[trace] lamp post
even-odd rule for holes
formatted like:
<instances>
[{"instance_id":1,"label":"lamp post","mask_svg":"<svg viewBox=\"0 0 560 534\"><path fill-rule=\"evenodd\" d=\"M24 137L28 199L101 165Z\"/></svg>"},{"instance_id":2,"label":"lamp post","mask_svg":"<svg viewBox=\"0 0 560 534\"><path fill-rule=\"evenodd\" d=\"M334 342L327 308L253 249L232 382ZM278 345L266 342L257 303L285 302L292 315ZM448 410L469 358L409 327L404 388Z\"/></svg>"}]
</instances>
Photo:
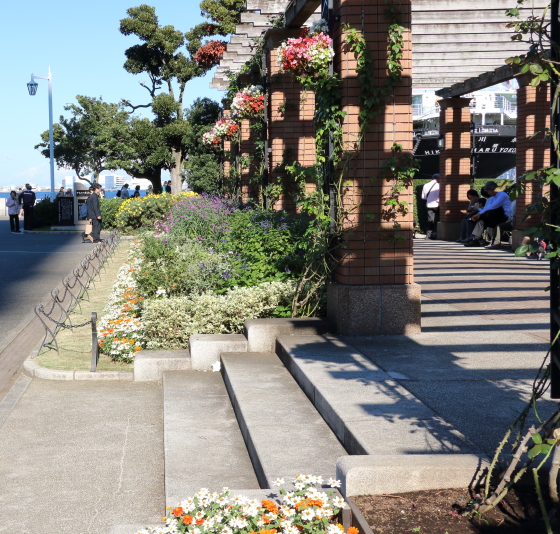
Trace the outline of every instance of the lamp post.
<instances>
[{"instance_id":1,"label":"lamp post","mask_svg":"<svg viewBox=\"0 0 560 534\"><path fill-rule=\"evenodd\" d=\"M53 129L53 118L52 95L52 76L49 65L49 71L47 77L44 77L31 75L31 81L27 83L27 85L30 96L34 96L37 92L38 84L35 80L35 78L48 80L48 92L49 114L49 141L50 163L51 192L53 195L55 191L54 172L54 152Z\"/></svg>"}]
</instances>

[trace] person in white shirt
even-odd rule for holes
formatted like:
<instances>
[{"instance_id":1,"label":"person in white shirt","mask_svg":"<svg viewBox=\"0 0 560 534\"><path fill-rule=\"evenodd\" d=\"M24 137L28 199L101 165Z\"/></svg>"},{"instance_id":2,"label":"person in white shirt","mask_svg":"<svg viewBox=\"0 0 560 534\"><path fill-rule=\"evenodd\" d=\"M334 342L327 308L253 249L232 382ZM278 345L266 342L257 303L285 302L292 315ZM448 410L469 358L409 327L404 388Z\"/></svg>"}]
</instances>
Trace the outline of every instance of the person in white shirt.
<instances>
[{"instance_id":1,"label":"person in white shirt","mask_svg":"<svg viewBox=\"0 0 560 534\"><path fill-rule=\"evenodd\" d=\"M485 228L489 227L494 228L508 220L510 216L511 208L511 202L508 194L502 191L497 191L498 184L493 181L488 181L483 188L489 196L489 198L484 208L471 218L473 222L476 222L471 238L468 242L464 243L464 246L471 247L483 246L482 237Z\"/></svg>"},{"instance_id":2,"label":"person in white shirt","mask_svg":"<svg viewBox=\"0 0 560 534\"><path fill-rule=\"evenodd\" d=\"M424 185L422 191L422 199L425 199L428 213L428 224L426 238L429 239L436 239L437 223L439 219L439 182L440 174L434 174L431 181Z\"/></svg>"}]
</instances>

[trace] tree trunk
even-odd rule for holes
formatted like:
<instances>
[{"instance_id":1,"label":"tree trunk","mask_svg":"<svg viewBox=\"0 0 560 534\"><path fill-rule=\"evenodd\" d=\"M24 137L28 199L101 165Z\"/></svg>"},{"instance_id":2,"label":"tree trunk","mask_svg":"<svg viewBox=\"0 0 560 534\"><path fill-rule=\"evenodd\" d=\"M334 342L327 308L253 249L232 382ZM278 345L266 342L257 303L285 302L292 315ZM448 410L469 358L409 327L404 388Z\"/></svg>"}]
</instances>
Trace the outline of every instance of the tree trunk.
<instances>
[{"instance_id":1,"label":"tree trunk","mask_svg":"<svg viewBox=\"0 0 560 534\"><path fill-rule=\"evenodd\" d=\"M177 194L181 192L182 188L182 181L183 159L182 152L172 148L172 153L174 160L174 166L170 169L172 194Z\"/></svg>"}]
</instances>

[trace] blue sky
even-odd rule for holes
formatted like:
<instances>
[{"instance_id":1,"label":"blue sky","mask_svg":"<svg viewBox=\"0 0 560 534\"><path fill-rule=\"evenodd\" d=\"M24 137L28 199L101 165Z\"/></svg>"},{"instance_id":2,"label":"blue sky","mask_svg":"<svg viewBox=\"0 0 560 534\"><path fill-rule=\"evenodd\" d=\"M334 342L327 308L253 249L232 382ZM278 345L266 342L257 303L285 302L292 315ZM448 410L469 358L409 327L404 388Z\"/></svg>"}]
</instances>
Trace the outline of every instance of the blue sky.
<instances>
[{"instance_id":1,"label":"blue sky","mask_svg":"<svg viewBox=\"0 0 560 534\"><path fill-rule=\"evenodd\" d=\"M99 0L95 2L80 0L58 0L51 2L10 1L3 10L0 20L0 49L3 53L0 82L0 186L30 182L46 186L50 183L48 159L33 148L40 140L40 133L48 128L47 80L39 80L37 95L30 97L26 86L32 72L39 76L46 76L50 64L53 75L53 93L54 123L64 112L63 105L74 102L77 94L103 98L106 102L117 102L124 97L135 103L148 103L147 91L138 84L146 77L130 75L123 68L125 49L136 43L136 38L122 36L118 29L120 19L126 17L126 9L139 5L143 1L125 0ZM143 2L155 7L161 25L172 25L184 33L201 20L198 0L172 0ZM187 107L195 98L205 96L219 101L225 93L209 88L212 72L188 83L186 103ZM67 169L55 170L55 181L73 173Z\"/></svg>"}]
</instances>

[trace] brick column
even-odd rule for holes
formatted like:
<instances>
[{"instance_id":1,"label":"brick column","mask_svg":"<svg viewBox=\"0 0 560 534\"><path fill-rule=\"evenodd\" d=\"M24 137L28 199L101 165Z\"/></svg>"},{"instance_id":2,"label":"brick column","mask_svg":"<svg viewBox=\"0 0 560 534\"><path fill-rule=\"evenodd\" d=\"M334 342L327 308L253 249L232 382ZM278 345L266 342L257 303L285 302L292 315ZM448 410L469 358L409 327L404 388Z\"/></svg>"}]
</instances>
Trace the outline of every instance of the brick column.
<instances>
[{"instance_id":1,"label":"brick column","mask_svg":"<svg viewBox=\"0 0 560 534\"><path fill-rule=\"evenodd\" d=\"M268 184L274 184L280 182L284 189L284 193L274 207L295 213L296 207L294 200L295 183L284 169L284 165L298 162L304 166L312 166L315 162L314 132L313 121L315 104L313 92L304 92L291 73L281 73L277 64L277 47L288 38L300 36L300 29L274 29L267 32L266 55L266 66L269 80L267 104L267 132L269 152L268 166L269 164Z\"/></svg>"},{"instance_id":2,"label":"brick column","mask_svg":"<svg viewBox=\"0 0 560 534\"><path fill-rule=\"evenodd\" d=\"M241 170L240 183L240 194L243 202L247 202L252 199L258 201L258 183L254 182L257 178L256 175L260 161L255 161L255 139L251 137L251 127L255 122L246 118L240 121L240 155L248 161L249 165L244 165Z\"/></svg>"},{"instance_id":3,"label":"brick column","mask_svg":"<svg viewBox=\"0 0 560 534\"><path fill-rule=\"evenodd\" d=\"M382 112L372 120L356 155L351 161L345 177L346 187L343 199L344 205L349 214L344 223L343 244L339 252L340 261L336 269L335 278L328 288L328 315L336 320L339 333L352 335L411 334L420 332L420 286L413 283L413 261L412 242L413 212L398 217L401 230L394 232L392 221L385 219L387 193L392 189L392 182L380 177L384 161L392 157L391 147L395 142L401 144L405 152L411 152L413 140L411 70L411 34L407 29L404 33L403 80ZM356 60L345 42L342 26L347 23L359 30L363 29L375 66L372 75L378 86L386 82L388 22L384 15L386 7L384 0L372 0L364 6L361 0L335 0L333 12L337 22L333 32L335 53L334 68L341 76L342 106L347 113L343 126L344 140L349 150L354 150L359 131L360 85L356 71ZM404 27L410 28L411 0L403 0L398 5ZM412 205L412 187L401 193L398 197Z\"/></svg>"},{"instance_id":4,"label":"brick column","mask_svg":"<svg viewBox=\"0 0 560 534\"><path fill-rule=\"evenodd\" d=\"M516 155L516 171L518 179L522 174L550 165L550 142L542 140L545 134L533 135L537 132L550 127L550 115L549 86L532 87L526 84L517 90L517 132ZM538 197L544 191L536 181L526 181L525 186L525 192L517 198L515 227L512 238L512 249L520 246L525 235L524 231L533 226L536 220L533 215L522 222L527 207L537 201Z\"/></svg>"},{"instance_id":5,"label":"brick column","mask_svg":"<svg viewBox=\"0 0 560 534\"><path fill-rule=\"evenodd\" d=\"M224 154L223 167L223 187L227 189L228 191L232 191L233 187L229 175L235 162L231 160L231 155L229 157ZM224 138L223 143L223 147L224 153L227 152L231 153L233 149L232 142ZM222 117L230 117L230 110L224 110Z\"/></svg>"},{"instance_id":6,"label":"brick column","mask_svg":"<svg viewBox=\"0 0 560 534\"><path fill-rule=\"evenodd\" d=\"M464 216L462 212L466 207L468 200L466 194L470 188L471 176L471 116L469 108L470 98L447 98L439 101L440 107L440 138L443 138L444 148L440 148L439 164L440 172L440 220L437 230L437 239L454 241L459 238L461 221Z\"/></svg>"}]
</instances>

